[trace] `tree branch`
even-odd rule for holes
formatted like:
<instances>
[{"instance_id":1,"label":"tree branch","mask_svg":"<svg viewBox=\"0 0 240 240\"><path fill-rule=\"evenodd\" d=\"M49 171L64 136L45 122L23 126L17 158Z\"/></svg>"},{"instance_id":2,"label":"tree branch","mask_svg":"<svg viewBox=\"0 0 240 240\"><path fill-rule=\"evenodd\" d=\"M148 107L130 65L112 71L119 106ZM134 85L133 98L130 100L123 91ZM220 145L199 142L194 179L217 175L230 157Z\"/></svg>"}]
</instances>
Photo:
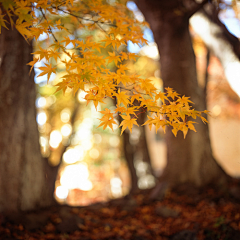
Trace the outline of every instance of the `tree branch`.
<instances>
[{"instance_id":1,"label":"tree branch","mask_svg":"<svg viewBox=\"0 0 240 240\"><path fill-rule=\"evenodd\" d=\"M189 10L187 14L188 19L195 13L201 9L203 8L203 6L209 2L211 2L211 0L204 0L199 4L195 1L193 1L194 4L193 5Z\"/></svg>"},{"instance_id":2,"label":"tree branch","mask_svg":"<svg viewBox=\"0 0 240 240\"><path fill-rule=\"evenodd\" d=\"M229 83L232 88L238 95L240 98L240 90L238 85L240 73L240 43L238 39L229 32L226 28L220 21L216 13L218 9L211 9L212 5L208 4L208 8L204 8L204 10L198 11L190 20L191 25L196 33L200 36L206 45L212 52L220 61L223 67L224 72L227 79ZM214 16L215 22L213 19ZM201 26L201 28L198 27Z\"/></svg>"},{"instance_id":3,"label":"tree branch","mask_svg":"<svg viewBox=\"0 0 240 240\"><path fill-rule=\"evenodd\" d=\"M207 9L203 9L203 13L216 24L221 28L222 32L222 33L227 41L231 44L233 51L239 60L240 60L240 42L238 38L231 33L229 31L226 26L222 23L218 16L218 13L213 5L211 5L211 7Z\"/></svg>"}]
</instances>

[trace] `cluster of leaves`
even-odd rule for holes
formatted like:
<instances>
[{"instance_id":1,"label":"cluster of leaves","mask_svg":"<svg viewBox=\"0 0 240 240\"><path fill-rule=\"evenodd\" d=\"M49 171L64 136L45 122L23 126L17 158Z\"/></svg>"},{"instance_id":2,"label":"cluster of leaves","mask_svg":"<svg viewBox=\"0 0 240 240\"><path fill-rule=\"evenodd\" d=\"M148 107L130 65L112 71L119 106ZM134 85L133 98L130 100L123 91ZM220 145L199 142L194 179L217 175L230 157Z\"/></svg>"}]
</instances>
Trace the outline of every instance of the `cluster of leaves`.
<instances>
[{"instance_id":1,"label":"cluster of leaves","mask_svg":"<svg viewBox=\"0 0 240 240\"><path fill-rule=\"evenodd\" d=\"M128 74L128 66L124 63L128 60L135 62L137 55L124 51L128 41L138 44L148 44L143 37L142 28L146 23L139 23L128 10L124 2L100 0L85 0L81 1L65 0L1 0L0 27L7 27L7 21L20 32L25 39L29 41L35 39L38 50L34 54L33 62L28 63L32 68L38 62L44 62L44 66L38 67L41 72L39 76L47 75L48 81L52 73L58 72L59 66L64 66L66 73L57 85L57 91L61 90L65 92L67 88L72 89L74 94L79 90L85 91L87 104L92 100L97 110L98 103L104 103L104 99L108 97L116 100L116 109L112 113L108 108L101 112L103 116L100 124L104 129L108 126L113 130L113 124L117 124L115 120L115 115L120 114L123 119L120 125L123 132L127 127L131 132L133 125L137 125L137 114L142 108L149 112L148 119L145 124L149 124L150 129L154 124L157 130L161 127L165 130L165 126L172 126L172 131L176 135L179 130L183 132L185 137L189 129L194 130L193 122L186 119L200 117L205 123L206 121L201 112L195 110L189 105L191 101L185 96L180 96L170 88L167 88L165 93L158 91L149 79L142 79L138 74ZM98 29L101 33L97 41L90 35L82 40L76 37L62 20L67 16L70 22L75 22L80 33L87 29L92 31ZM40 46L41 36L46 36L48 45L44 48ZM113 63L117 70L114 72L110 69ZM135 105L133 101L139 101L140 105ZM109 48L108 54L101 54ZM62 40L56 37L61 35Z\"/></svg>"}]
</instances>

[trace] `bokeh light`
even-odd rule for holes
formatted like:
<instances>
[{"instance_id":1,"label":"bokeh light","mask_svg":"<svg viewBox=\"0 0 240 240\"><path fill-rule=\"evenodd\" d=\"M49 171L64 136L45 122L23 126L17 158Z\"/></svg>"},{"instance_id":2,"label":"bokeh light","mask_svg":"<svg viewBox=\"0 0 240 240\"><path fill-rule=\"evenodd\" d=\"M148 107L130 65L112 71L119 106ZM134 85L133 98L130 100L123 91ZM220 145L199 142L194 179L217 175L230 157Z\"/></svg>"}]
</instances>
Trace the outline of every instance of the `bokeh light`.
<instances>
[{"instance_id":1,"label":"bokeh light","mask_svg":"<svg viewBox=\"0 0 240 240\"><path fill-rule=\"evenodd\" d=\"M81 103L87 102L86 101L85 97L87 93L81 90L82 91L79 91L77 98L78 96L78 101Z\"/></svg>"},{"instance_id":2,"label":"bokeh light","mask_svg":"<svg viewBox=\"0 0 240 240\"><path fill-rule=\"evenodd\" d=\"M60 115L61 119L62 122L66 123L70 120L70 116L71 112L70 109L66 108L62 110Z\"/></svg>"},{"instance_id":3,"label":"bokeh light","mask_svg":"<svg viewBox=\"0 0 240 240\"><path fill-rule=\"evenodd\" d=\"M36 107L40 108L44 108L46 106L47 102L46 98L44 97L39 97L36 101Z\"/></svg>"},{"instance_id":4,"label":"bokeh light","mask_svg":"<svg viewBox=\"0 0 240 240\"><path fill-rule=\"evenodd\" d=\"M49 143L52 148L57 148L61 142L62 140L62 136L60 131L56 130L52 131L50 135L50 139Z\"/></svg>"},{"instance_id":5,"label":"bokeh light","mask_svg":"<svg viewBox=\"0 0 240 240\"><path fill-rule=\"evenodd\" d=\"M68 164L72 164L77 162L83 160L84 155L84 151L82 147L80 146L73 148L68 148L66 152L63 155L63 161Z\"/></svg>"},{"instance_id":6,"label":"bokeh light","mask_svg":"<svg viewBox=\"0 0 240 240\"><path fill-rule=\"evenodd\" d=\"M71 189L79 189L84 191L88 191L92 189L92 186L93 188L91 181L87 178L89 177L89 173L88 168L86 164L78 163L80 164L77 164L66 166L61 174L60 181L61 185L65 187L70 190Z\"/></svg>"},{"instance_id":7,"label":"bokeh light","mask_svg":"<svg viewBox=\"0 0 240 240\"><path fill-rule=\"evenodd\" d=\"M69 191L66 187L62 186L58 186L56 189L56 193L55 193L57 197L61 200L63 200L67 198Z\"/></svg>"},{"instance_id":8,"label":"bokeh light","mask_svg":"<svg viewBox=\"0 0 240 240\"><path fill-rule=\"evenodd\" d=\"M37 118L36 119L38 124L41 126L45 124L47 120L47 116L45 112L40 112L37 114Z\"/></svg>"},{"instance_id":9,"label":"bokeh light","mask_svg":"<svg viewBox=\"0 0 240 240\"><path fill-rule=\"evenodd\" d=\"M90 157L94 159L97 159L98 158L100 154L98 150L99 149L93 148L89 151L89 153Z\"/></svg>"},{"instance_id":10,"label":"bokeh light","mask_svg":"<svg viewBox=\"0 0 240 240\"><path fill-rule=\"evenodd\" d=\"M62 136L67 137L71 134L72 130L72 126L69 124L64 124L61 128L61 132Z\"/></svg>"},{"instance_id":11,"label":"bokeh light","mask_svg":"<svg viewBox=\"0 0 240 240\"><path fill-rule=\"evenodd\" d=\"M114 177L110 179L111 190L112 196L115 198L123 196L122 195L122 180L118 177Z\"/></svg>"}]
</instances>

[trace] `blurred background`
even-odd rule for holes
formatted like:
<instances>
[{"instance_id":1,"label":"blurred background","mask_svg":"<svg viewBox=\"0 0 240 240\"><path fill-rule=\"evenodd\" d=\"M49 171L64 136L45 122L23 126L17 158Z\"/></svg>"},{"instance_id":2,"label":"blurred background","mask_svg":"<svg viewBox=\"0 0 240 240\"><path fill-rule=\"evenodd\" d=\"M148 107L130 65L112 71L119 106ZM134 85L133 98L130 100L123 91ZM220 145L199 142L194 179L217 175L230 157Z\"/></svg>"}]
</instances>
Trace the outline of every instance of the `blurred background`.
<instances>
[{"instance_id":1,"label":"blurred background","mask_svg":"<svg viewBox=\"0 0 240 240\"><path fill-rule=\"evenodd\" d=\"M44 157L49 158L50 164L54 166L61 163L56 181L55 194L57 201L71 205L86 205L100 201L106 201L112 198L122 197L130 192L135 192L139 189L146 189L154 186L165 165L166 151L163 132L159 130L156 134L154 128L150 131L148 127L134 127L132 133L126 132L127 138L123 133L121 137L119 128L112 130L108 128L104 130L100 127L98 128L100 116L92 103L86 104L84 92L80 91L75 94L68 88L65 94L56 91L55 85L65 73L59 69L58 74L52 76L48 84L45 76L35 78L38 94L36 101L37 113L37 120L40 137L41 152ZM208 69L209 79L207 87L207 100L208 108L211 112L209 119L210 134L214 155L223 168L231 175L238 177L240 173L240 97L236 94L240 90L231 88L224 74L224 70L216 57L210 55ZM129 72L134 71L143 77L150 78L158 89L162 89L161 73L159 63L159 54L150 28L143 28L144 36L149 41L149 45L141 46L129 42L125 51L139 53L139 57L136 62L128 62ZM191 29L195 54L196 54L198 75L200 83L204 78L208 51L200 37ZM240 38L240 24L236 12L232 9L226 9L222 12L221 19L233 34ZM74 34L71 38L77 38L81 40L90 35L97 39L103 33L99 30L90 31L88 30L74 31L74 24L70 22L68 28L73 30ZM144 17L133 2L128 2L128 8L133 11L134 15L140 22L144 21ZM106 104L97 106L99 111L107 108L114 110L114 103L109 99ZM129 158L131 156L135 173L129 164ZM63 16L62 22L68 23L69 19ZM46 44L43 34L42 39L42 45ZM112 64L112 72L116 66ZM135 185L130 184L133 180ZM62 57L66 59L67 55ZM39 71L35 70L37 75ZM41 66L42 62L37 67Z\"/></svg>"}]
</instances>

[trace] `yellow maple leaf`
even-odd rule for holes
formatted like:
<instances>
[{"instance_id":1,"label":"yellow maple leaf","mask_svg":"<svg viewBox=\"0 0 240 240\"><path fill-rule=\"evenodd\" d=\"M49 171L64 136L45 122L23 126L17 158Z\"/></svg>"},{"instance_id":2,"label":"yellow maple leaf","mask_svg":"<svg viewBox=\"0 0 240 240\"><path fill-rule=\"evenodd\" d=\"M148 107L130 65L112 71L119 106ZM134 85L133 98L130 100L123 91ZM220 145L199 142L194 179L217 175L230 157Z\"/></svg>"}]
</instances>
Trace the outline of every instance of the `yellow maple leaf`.
<instances>
[{"instance_id":1,"label":"yellow maple leaf","mask_svg":"<svg viewBox=\"0 0 240 240\"><path fill-rule=\"evenodd\" d=\"M165 88L167 92L167 97L171 97L174 101L175 97L178 97L180 95L171 88L167 87L168 88Z\"/></svg>"},{"instance_id":2,"label":"yellow maple leaf","mask_svg":"<svg viewBox=\"0 0 240 240\"><path fill-rule=\"evenodd\" d=\"M63 94L65 94L65 92L68 87L68 82L66 80L62 80L62 81L56 84L55 86L57 86L57 88L55 92L55 93L61 90L63 90Z\"/></svg>"},{"instance_id":3,"label":"yellow maple leaf","mask_svg":"<svg viewBox=\"0 0 240 240\"><path fill-rule=\"evenodd\" d=\"M153 118L149 116L148 117L147 115L148 119L143 125L149 124L149 127L151 131L152 125L155 125L156 134L158 130L161 126L163 128L166 124L166 120L164 120L160 119L160 116L156 116Z\"/></svg>"},{"instance_id":4,"label":"yellow maple leaf","mask_svg":"<svg viewBox=\"0 0 240 240\"><path fill-rule=\"evenodd\" d=\"M145 91L145 92L151 96L152 94L156 89L152 83L150 82L153 82L149 79L145 79L141 80L140 88Z\"/></svg>"},{"instance_id":5,"label":"yellow maple leaf","mask_svg":"<svg viewBox=\"0 0 240 240\"><path fill-rule=\"evenodd\" d=\"M138 119L134 118L131 118L130 115L124 116L126 115L122 115L120 116L124 119L121 123L120 126L122 126L121 134L121 136L123 132L127 127L130 131L131 132L132 132L132 128L134 124L135 125L139 126L136 121Z\"/></svg>"},{"instance_id":6,"label":"yellow maple leaf","mask_svg":"<svg viewBox=\"0 0 240 240\"><path fill-rule=\"evenodd\" d=\"M118 67L117 74L125 74L125 71L130 70L125 66L127 65L120 64Z\"/></svg>"},{"instance_id":7,"label":"yellow maple leaf","mask_svg":"<svg viewBox=\"0 0 240 240\"><path fill-rule=\"evenodd\" d=\"M29 74L30 74L35 64L35 63L39 61L39 58L34 58L33 61L30 62L26 65L30 65L31 67Z\"/></svg>"},{"instance_id":8,"label":"yellow maple leaf","mask_svg":"<svg viewBox=\"0 0 240 240\"><path fill-rule=\"evenodd\" d=\"M107 59L109 63L113 61L114 61L115 65L117 65L120 60L120 56L116 56L115 53L116 52L108 52L109 56L105 58Z\"/></svg>"},{"instance_id":9,"label":"yellow maple leaf","mask_svg":"<svg viewBox=\"0 0 240 240\"><path fill-rule=\"evenodd\" d=\"M119 112L120 113L124 113L126 111L126 107L121 107L117 105L116 109L114 110L116 114L117 113Z\"/></svg>"},{"instance_id":10,"label":"yellow maple leaf","mask_svg":"<svg viewBox=\"0 0 240 240\"><path fill-rule=\"evenodd\" d=\"M113 124L117 124L115 120L112 118L103 118L105 119L100 119L101 121L100 125L96 128L98 128L102 126L103 126L103 130L105 130L108 125L113 131Z\"/></svg>"},{"instance_id":11,"label":"yellow maple leaf","mask_svg":"<svg viewBox=\"0 0 240 240\"><path fill-rule=\"evenodd\" d=\"M129 98L126 93L128 92L125 91L123 91L121 92L119 87L118 91L119 92L115 94L117 98L118 105L120 105L122 103L126 106L128 106L129 102Z\"/></svg>"},{"instance_id":12,"label":"yellow maple leaf","mask_svg":"<svg viewBox=\"0 0 240 240\"><path fill-rule=\"evenodd\" d=\"M197 122L188 121L187 124L189 129L194 130L192 131L197 132L193 124Z\"/></svg>"},{"instance_id":13,"label":"yellow maple leaf","mask_svg":"<svg viewBox=\"0 0 240 240\"><path fill-rule=\"evenodd\" d=\"M101 96L100 95L95 93L92 91L88 91L88 95L87 93L86 96L83 98L87 100L87 104L91 101L93 101L94 105L97 111L97 107L99 102L104 103Z\"/></svg>"},{"instance_id":14,"label":"yellow maple leaf","mask_svg":"<svg viewBox=\"0 0 240 240\"><path fill-rule=\"evenodd\" d=\"M188 127L184 124L181 130L182 131L184 135L184 140L186 136L188 131Z\"/></svg>"},{"instance_id":15,"label":"yellow maple leaf","mask_svg":"<svg viewBox=\"0 0 240 240\"><path fill-rule=\"evenodd\" d=\"M36 51L31 54L38 55L39 55L39 60L42 60L44 58L48 61L49 60L48 51L44 49L39 45L38 46L39 50Z\"/></svg>"},{"instance_id":16,"label":"yellow maple leaf","mask_svg":"<svg viewBox=\"0 0 240 240\"><path fill-rule=\"evenodd\" d=\"M165 94L164 92L158 92L160 93L156 94L155 99L156 100L160 99L164 105L166 99L167 101L168 99Z\"/></svg>"},{"instance_id":17,"label":"yellow maple leaf","mask_svg":"<svg viewBox=\"0 0 240 240\"><path fill-rule=\"evenodd\" d=\"M43 63L46 65L43 67L38 67L38 69L42 71L37 77L43 76L47 74L47 81L49 81L49 79L52 73L56 73L56 69L57 69L56 67L52 67L52 66L51 64Z\"/></svg>"},{"instance_id":18,"label":"yellow maple leaf","mask_svg":"<svg viewBox=\"0 0 240 240\"><path fill-rule=\"evenodd\" d=\"M177 102L179 102L179 103L184 105L189 106L189 103L193 104L194 103L190 100L188 99L191 97L185 97L183 94L183 96L178 98Z\"/></svg>"},{"instance_id":19,"label":"yellow maple leaf","mask_svg":"<svg viewBox=\"0 0 240 240\"><path fill-rule=\"evenodd\" d=\"M8 29L5 23L6 22L8 22L4 19L4 15L0 15L0 35L1 33L1 27L3 27L7 29Z\"/></svg>"},{"instance_id":20,"label":"yellow maple leaf","mask_svg":"<svg viewBox=\"0 0 240 240\"><path fill-rule=\"evenodd\" d=\"M173 128L172 131L175 137L177 136L178 129L177 128Z\"/></svg>"},{"instance_id":21,"label":"yellow maple leaf","mask_svg":"<svg viewBox=\"0 0 240 240\"><path fill-rule=\"evenodd\" d=\"M141 125L143 126L148 124L149 126L150 131L152 128L153 122L153 118L147 115L148 119L144 124Z\"/></svg>"},{"instance_id":22,"label":"yellow maple leaf","mask_svg":"<svg viewBox=\"0 0 240 240\"><path fill-rule=\"evenodd\" d=\"M132 107L128 107L125 112L127 115L133 114L134 115L137 117L136 113L135 112L140 108L136 106Z\"/></svg>"},{"instance_id":23,"label":"yellow maple leaf","mask_svg":"<svg viewBox=\"0 0 240 240\"><path fill-rule=\"evenodd\" d=\"M101 119L108 119L113 118L113 113L110 113L112 112L108 109L106 107L104 111L98 111L104 115Z\"/></svg>"}]
</instances>

